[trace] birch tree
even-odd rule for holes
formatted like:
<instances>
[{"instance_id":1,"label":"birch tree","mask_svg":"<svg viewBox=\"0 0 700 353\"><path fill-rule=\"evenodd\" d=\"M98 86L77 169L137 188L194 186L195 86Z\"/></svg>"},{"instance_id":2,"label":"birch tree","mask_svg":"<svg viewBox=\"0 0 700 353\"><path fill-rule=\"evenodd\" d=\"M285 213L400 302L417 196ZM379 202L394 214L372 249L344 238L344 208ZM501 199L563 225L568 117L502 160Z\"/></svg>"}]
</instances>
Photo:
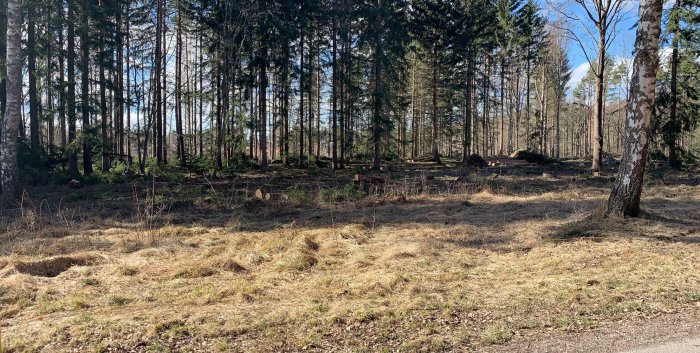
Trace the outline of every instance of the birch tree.
<instances>
[{"instance_id":1,"label":"birch tree","mask_svg":"<svg viewBox=\"0 0 700 353\"><path fill-rule=\"evenodd\" d=\"M606 215L623 216L638 216L640 212L640 201L649 143L649 130L655 97L656 74L659 62L658 52L663 0L640 0L639 19L635 44L635 54L625 129L623 154L618 175L613 185L612 191L608 201Z\"/></svg>"},{"instance_id":2,"label":"birch tree","mask_svg":"<svg viewBox=\"0 0 700 353\"><path fill-rule=\"evenodd\" d=\"M6 104L5 113L2 123L2 140L0 144L0 181L2 189L0 200L1 207L8 207L15 199L19 190L19 182L17 152L17 143L18 131L21 120L22 88L22 65L21 42L22 14L22 0L7 0L7 15L6 66L7 70L6 85Z\"/></svg>"}]
</instances>

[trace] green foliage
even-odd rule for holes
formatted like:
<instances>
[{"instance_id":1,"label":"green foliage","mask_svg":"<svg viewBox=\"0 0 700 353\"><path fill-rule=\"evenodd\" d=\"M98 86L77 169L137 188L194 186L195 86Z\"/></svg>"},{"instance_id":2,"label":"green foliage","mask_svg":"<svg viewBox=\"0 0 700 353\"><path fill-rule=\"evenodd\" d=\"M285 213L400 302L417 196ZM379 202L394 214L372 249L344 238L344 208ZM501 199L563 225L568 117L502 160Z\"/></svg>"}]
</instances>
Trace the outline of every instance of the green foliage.
<instances>
[{"instance_id":1,"label":"green foliage","mask_svg":"<svg viewBox=\"0 0 700 353\"><path fill-rule=\"evenodd\" d=\"M300 188L294 187L284 190L284 195L286 196L287 200L291 204L296 207L300 207L308 205L312 202L312 199L308 192Z\"/></svg>"},{"instance_id":2,"label":"green foliage","mask_svg":"<svg viewBox=\"0 0 700 353\"><path fill-rule=\"evenodd\" d=\"M101 184L104 180L102 176L98 171L97 173L93 173L88 175L81 175L76 179L81 182L83 186L94 185Z\"/></svg>"},{"instance_id":3,"label":"green foliage","mask_svg":"<svg viewBox=\"0 0 700 353\"><path fill-rule=\"evenodd\" d=\"M673 7L668 14L668 23L666 27L666 40L670 43L671 52L667 61L660 66L660 71L657 75L657 92L656 103L651 126L651 137L669 152L669 161L673 167L679 167L683 161L684 151L678 142L680 138L696 129L700 116L700 86L698 82L700 78L700 46L697 41L700 36L700 14L697 0L675 2Z\"/></svg>"},{"instance_id":4,"label":"green foliage","mask_svg":"<svg viewBox=\"0 0 700 353\"><path fill-rule=\"evenodd\" d=\"M398 162L400 161L400 157L398 153L398 151L391 149L393 150L385 150L382 154L382 160L392 162Z\"/></svg>"},{"instance_id":5,"label":"green foliage","mask_svg":"<svg viewBox=\"0 0 700 353\"><path fill-rule=\"evenodd\" d=\"M214 173L215 169L215 165L214 161L208 158L187 153L186 156L186 166L187 170L197 175L210 175Z\"/></svg>"},{"instance_id":6,"label":"green foliage","mask_svg":"<svg viewBox=\"0 0 700 353\"><path fill-rule=\"evenodd\" d=\"M179 184L183 183L186 179L186 175L187 170L183 167L175 162L168 164L158 164L155 159L152 158L147 161L145 170L147 175L151 176L159 180L164 181L175 184Z\"/></svg>"},{"instance_id":7,"label":"green foliage","mask_svg":"<svg viewBox=\"0 0 700 353\"><path fill-rule=\"evenodd\" d=\"M96 174L101 177L101 181L110 184L117 184L124 183L128 181L128 178L122 174L114 173L108 172L110 173L100 173Z\"/></svg>"},{"instance_id":8,"label":"green foliage","mask_svg":"<svg viewBox=\"0 0 700 353\"><path fill-rule=\"evenodd\" d=\"M320 157L313 156L312 159L312 164L319 168L329 168L330 166L330 161L328 158L322 157L318 158Z\"/></svg>"},{"instance_id":9,"label":"green foliage","mask_svg":"<svg viewBox=\"0 0 700 353\"><path fill-rule=\"evenodd\" d=\"M353 184L349 184L340 188L336 188L320 189L318 194L319 198L322 202L331 203L353 202L358 201L362 198L362 193Z\"/></svg>"},{"instance_id":10,"label":"green foliage","mask_svg":"<svg viewBox=\"0 0 700 353\"><path fill-rule=\"evenodd\" d=\"M252 167L257 167L258 164L251 160L247 154L243 152L237 152L229 159L228 164L227 171L232 172L238 172L246 170Z\"/></svg>"}]
</instances>

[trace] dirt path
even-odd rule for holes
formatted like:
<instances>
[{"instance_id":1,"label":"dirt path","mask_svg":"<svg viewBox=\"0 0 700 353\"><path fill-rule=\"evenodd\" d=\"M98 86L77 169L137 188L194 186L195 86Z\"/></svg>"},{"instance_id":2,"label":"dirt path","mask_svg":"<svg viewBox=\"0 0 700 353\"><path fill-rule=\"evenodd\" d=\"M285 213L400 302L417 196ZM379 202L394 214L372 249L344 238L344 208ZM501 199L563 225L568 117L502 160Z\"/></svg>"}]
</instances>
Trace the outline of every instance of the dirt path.
<instances>
[{"instance_id":1,"label":"dirt path","mask_svg":"<svg viewBox=\"0 0 700 353\"><path fill-rule=\"evenodd\" d=\"M649 347L627 351L623 353L695 353L700 352L700 335L692 338L688 339L664 344L656 345Z\"/></svg>"},{"instance_id":2,"label":"dirt path","mask_svg":"<svg viewBox=\"0 0 700 353\"><path fill-rule=\"evenodd\" d=\"M482 351L491 353L500 352L559 353L587 353L591 352L606 353L671 353L700 352L700 309L689 312L663 315L649 320L622 324L611 323L593 330L581 333L559 334L548 335L544 334L516 339L505 345L491 347Z\"/></svg>"}]
</instances>

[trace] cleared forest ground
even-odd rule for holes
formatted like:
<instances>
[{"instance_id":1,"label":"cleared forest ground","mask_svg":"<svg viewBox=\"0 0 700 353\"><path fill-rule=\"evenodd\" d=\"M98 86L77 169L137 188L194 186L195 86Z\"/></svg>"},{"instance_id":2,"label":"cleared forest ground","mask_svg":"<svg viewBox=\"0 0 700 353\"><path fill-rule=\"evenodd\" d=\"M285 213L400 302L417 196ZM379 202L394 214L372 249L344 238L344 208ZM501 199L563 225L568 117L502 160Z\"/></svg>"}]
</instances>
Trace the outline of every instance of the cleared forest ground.
<instances>
[{"instance_id":1,"label":"cleared forest ground","mask_svg":"<svg viewBox=\"0 0 700 353\"><path fill-rule=\"evenodd\" d=\"M290 171L275 169L267 175L248 173L220 179L188 179L176 182L136 180L121 184L95 185L72 191L66 187L30 187L21 209L3 213L0 244L0 312L3 348L18 352L117 352L440 351L494 351L557 333L587 332L603 326L620 325L671 313L700 311L700 188L696 173L652 169L642 201L648 216L631 220L602 219L594 214L607 198L612 170L593 178L583 162L571 161L549 167L503 159L498 167L475 171L423 163L395 166L382 174L383 182L350 187L357 165L334 177L324 170ZM271 199L262 201L254 197L258 188Z\"/></svg>"}]
</instances>

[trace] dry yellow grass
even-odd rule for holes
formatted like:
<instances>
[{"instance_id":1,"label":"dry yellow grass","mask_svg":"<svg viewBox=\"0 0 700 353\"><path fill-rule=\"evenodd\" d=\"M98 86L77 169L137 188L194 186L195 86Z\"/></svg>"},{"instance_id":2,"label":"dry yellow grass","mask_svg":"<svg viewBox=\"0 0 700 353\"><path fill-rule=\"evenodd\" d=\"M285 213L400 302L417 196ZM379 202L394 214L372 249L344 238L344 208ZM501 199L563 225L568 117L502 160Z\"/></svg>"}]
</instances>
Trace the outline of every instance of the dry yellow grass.
<instances>
[{"instance_id":1,"label":"dry yellow grass","mask_svg":"<svg viewBox=\"0 0 700 353\"><path fill-rule=\"evenodd\" d=\"M0 294L3 344L13 352L101 351L118 347L146 351L288 351L337 349L351 351L438 351L452 348L477 349L543 330L585 330L605 321L654 316L666 312L700 309L700 242L698 238L700 187L658 187L645 194L647 208L661 218L618 221L585 218L604 200L606 189L572 187L567 190L527 196L505 195L485 191L474 195L423 195L395 204L364 200L356 204L330 205L306 209L292 222L280 222L273 217L257 218L253 228L242 214L222 215L231 226L165 226L145 231L129 226L116 226L101 231L79 228L67 238L31 239L15 244L16 251L1 258ZM54 261L53 277L29 269ZM29 255L41 242L44 256Z\"/></svg>"}]
</instances>

